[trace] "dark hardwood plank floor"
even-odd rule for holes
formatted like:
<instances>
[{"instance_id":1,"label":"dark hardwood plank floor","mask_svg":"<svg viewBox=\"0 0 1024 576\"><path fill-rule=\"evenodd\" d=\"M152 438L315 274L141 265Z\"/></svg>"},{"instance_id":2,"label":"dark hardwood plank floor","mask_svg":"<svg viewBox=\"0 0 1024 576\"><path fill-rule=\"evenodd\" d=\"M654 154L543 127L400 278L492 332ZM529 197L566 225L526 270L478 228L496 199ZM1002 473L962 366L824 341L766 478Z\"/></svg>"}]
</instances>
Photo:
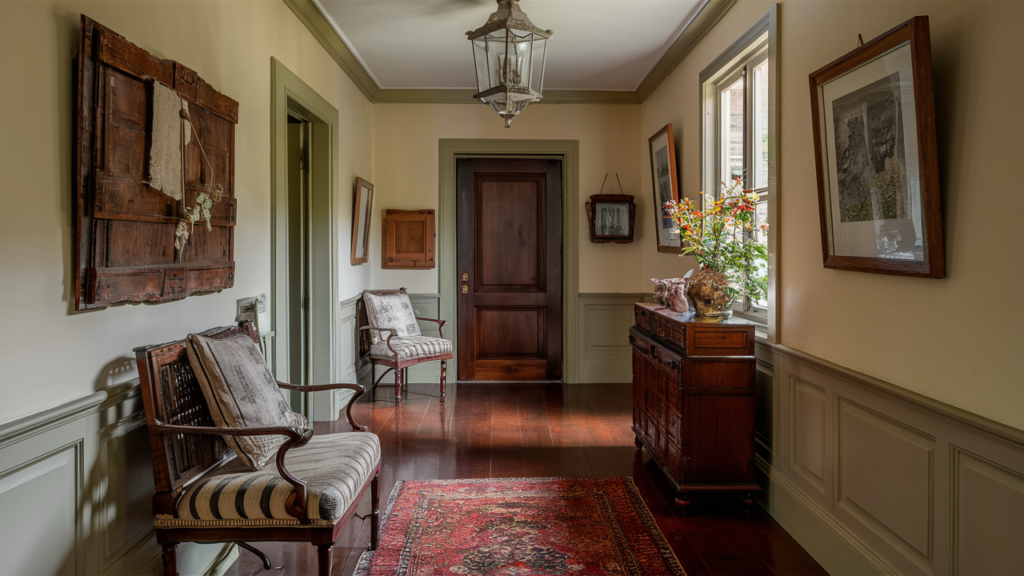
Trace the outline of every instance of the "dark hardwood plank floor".
<instances>
[{"instance_id":1,"label":"dark hardwood plank floor","mask_svg":"<svg viewBox=\"0 0 1024 576\"><path fill-rule=\"evenodd\" d=\"M632 477L651 511L689 576L717 575L821 575L827 572L773 519L756 504L747 514L733 496L695 501L683 515L673 503L673 491L646 451L637 451L631 430L631 384L568 385L499 383L449 385L446 403L439 403L437 386L411 384L402 407L395 407L392 388L380 386L375 403L359 402L353 409L354 418L380 436L382 448L381 510L398 479L624 476ZM307 544L256 544L270 556L274 568L265 572L254 555L242 550L238 561L227 571L228 576L316 574L316 551ZM333 575L350 576L369 540L369 524L355 519L344 530L335 548ZM347 423L342 421L314 423L317 434L346 431ZM369 511L368 497L361 505L360 515Z\"/></svg>"}]
</instances>

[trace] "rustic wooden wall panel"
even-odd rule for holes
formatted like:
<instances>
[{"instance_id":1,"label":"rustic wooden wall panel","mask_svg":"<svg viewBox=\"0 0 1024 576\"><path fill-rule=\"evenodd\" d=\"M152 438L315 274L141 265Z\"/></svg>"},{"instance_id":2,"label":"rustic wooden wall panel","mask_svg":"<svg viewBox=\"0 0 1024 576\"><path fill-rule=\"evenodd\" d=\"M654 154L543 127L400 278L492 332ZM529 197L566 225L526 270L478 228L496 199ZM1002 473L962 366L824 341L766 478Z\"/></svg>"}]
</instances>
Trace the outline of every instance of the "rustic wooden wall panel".
<instances>
[{"instance_id":1,"label":"rustic wooden wall panel","mask_svg":"<svg viewBox=\"0 0 1024 576\"><path fill-rule=\"evenodd\" d=\"M122 302L159 302L180 299L189 295L231 288L234 280L233 237L237 205L234 196L234 145L239 103L215 90L194 71L174 61L158 59L117 34L82 15L77 71L77 114L75 150L76 310L99 308ZM184 152L184 198L180 202L149 186L149 150L152 134L152 92L156 80L172 88L187 101L195 135ZM197 223L184 249L177 255L174 245L176 227L183 217L183 207L193 207L205 184L220 184L224 190L223 200L213 206L210 231L203 220ZM205 149L206 158L201 154L199 141Z\"/></svg>"}]
</instances>

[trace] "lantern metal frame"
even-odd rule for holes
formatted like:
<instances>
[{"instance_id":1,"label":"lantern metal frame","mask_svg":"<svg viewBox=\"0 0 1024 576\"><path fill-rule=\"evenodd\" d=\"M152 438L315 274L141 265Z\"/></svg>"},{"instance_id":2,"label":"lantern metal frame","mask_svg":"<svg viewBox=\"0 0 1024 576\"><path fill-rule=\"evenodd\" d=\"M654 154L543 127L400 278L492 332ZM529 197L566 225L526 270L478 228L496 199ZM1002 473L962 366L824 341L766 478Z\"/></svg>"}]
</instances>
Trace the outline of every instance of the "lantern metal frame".
<instances>
[{"instance_id":1,"label":"lantern metal frame","mask_svg":"<svg viewBox=\"0 0 1024 576\"><path fill-rule=\"evenodd\" d=\"M547 50L547 41L553 34L553 30L544 30L533 24L518 5L519 0L497 0L498 10L491 14L487 22L478 29L466 33L472 45L478 93L473 96L495 109L504 120L507 129L511 122L528 104L542 99ZM513 74L518 72L511 64L512 44L526 41L530 43L528 56L529 68L525 83ZM496 41L505 44L500 78L494 78L490 64L490 34L505 30L504 38ZM543 42L537 91L532 88L535 63L535 48L539 42ZM482 57L477 51L483 49L482 59L487 71L487 87L483 85L479 63ZM483 39L482 47L479 39ZM499 98L504 93L504 99Z\"/></svg>"}]
</instances>

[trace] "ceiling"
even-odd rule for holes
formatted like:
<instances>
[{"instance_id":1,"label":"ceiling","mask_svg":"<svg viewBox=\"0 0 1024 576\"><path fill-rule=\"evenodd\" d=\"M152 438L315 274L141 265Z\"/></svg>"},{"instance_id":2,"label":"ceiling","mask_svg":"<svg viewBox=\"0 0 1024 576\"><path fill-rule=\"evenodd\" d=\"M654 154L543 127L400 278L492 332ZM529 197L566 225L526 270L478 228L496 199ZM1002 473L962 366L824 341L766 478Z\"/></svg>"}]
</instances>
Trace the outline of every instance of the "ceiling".
<instances>
[{"instance_id":1,"label":"ceiling","mask_svg":"<svg viewBox=\"0 0 1024 576\"><path fill-rule=\"evenodd\" d=\"M521 0L520 7L538 27L555 31L549 45L544 89L635 91L705 2L698 0ZM470 44L465 33L482 25L497 6L495 0L313 0L321 12L380 89L476 88Z\"/></svg>"}]
</instances>

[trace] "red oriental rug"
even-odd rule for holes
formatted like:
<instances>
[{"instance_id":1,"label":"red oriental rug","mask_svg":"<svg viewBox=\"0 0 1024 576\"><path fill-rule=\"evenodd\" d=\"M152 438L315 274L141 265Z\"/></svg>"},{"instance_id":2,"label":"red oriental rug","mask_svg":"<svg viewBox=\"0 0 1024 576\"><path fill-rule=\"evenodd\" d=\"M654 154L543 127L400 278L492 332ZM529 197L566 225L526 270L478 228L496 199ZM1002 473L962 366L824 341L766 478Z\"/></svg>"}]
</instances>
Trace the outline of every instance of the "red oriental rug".
<instances>
[{"instance_id":1,"label":"red oriental rug","mask_svg":"<svg viewBox=\"0 0 1024 576\"><path fill-rule=\"evenodd\" d=\"M395 486L384 514L378 550L362 554L354 576L443 576L460 575L489 576L686 576L630 478L524 478L510 479L402 481Z\"/></svg>"}]
</instances>

